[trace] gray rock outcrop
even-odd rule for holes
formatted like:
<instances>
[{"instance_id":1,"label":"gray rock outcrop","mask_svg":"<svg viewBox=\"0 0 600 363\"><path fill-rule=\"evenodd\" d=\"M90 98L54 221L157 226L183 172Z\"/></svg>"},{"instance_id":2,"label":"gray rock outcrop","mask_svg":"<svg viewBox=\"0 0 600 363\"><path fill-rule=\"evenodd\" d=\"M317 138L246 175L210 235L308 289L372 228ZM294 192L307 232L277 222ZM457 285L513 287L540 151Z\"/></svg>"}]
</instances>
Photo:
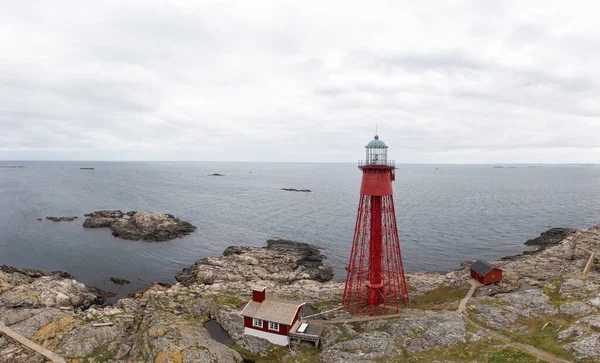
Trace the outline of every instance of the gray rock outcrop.
<instances>
[{"instance_id":1,"label":"gray rock outcrop","mask_svg":"<svg viewBox=\"0 0 600 363\"><path fill-rule=\"evenodd\" d=\"M199 260L190 268L186 268L176 276L177 280L185 285L197 283L204 284L210 284L227 282L262 281L271 281L288 284L301 280L313 280L325 283L333 278L333 267L323 263L325 257L317 247L304 243L281 240L267 240L267 246L261 248L257 247L237 246L228 247L223 253L223 257L210 257Z\"/></svg>"},{"instance_id":2,"label":"gray rock outcrop","mask_svg":"<svg viewBox=\"0 0 600 363\"><path fill-rule=\"evenodd\" d=\"M67 216L58 217L52 216L46 216L45 218L54 222L75 221L74 220L79 218L76 216L69 217Z\"/></svg>"},{"instance_id":3,"label":"gray rock outcrop","mask_svg":"<svg viewBox=\"0 0 600 363\"><path fill-rule=\"evenodd\" d=\"M549 230L542 233L539 237L527 240L524 245L528 245L541 246L546 247L558 244L567 237L577 232L577 230L569 228L553 228Z\"/></svg>"},{"instance_id":4,"label":"gray rock outcrop","mask_svg":"<svg viewBox=\"0 0 600 363\"><path fill-rule=\"evenodd\" d=\"M38 270L20 269L7 266L1 266L0 271L0 308L8 309L21 308L63 307L78 308L86 308L93 305L104 303L103 293L99 290L85 285L72 279L60 277L61 274L47 275Z\"/></svg>"},{"instance_id":5,"label":"gray rock outcrop","mask_svg":"<svg viewBox=\"0 0 600 363\"><path fill-rule=\"evenodd\" d=\"M323 362L343 362L363 360L392 361L403 355L403 349L408 353L413 353L431 349L437 349L452 346L461 343L466 343L466 325L459 314L448 312L421 316L407 317L385 320L377 320L366 323L356 323L346 326L336 326L330 327L325 336L323 352L319 354L319 360Z\"/></svg>"},{"instance_id":6,"label":"gray rock outcrop","mask_svg":"<svg viewBox=\"0 0 600 363\"><path fill-rule=\"evenodd\" d=\"M299 358L282 349L277 349L266 340L245 335L240 312L250 298L250 286L257 284L267 286L267 295L302 302L320 312L323 319L348 319L354 316L339 307L345 283L331 281L333 272L318 247L284 240L269 240L266 247L228 247L222 256L201 259L178 275L180 283L152 285L146 290L119 301L113 306L103 306L100 293L73 280L71 276L58 271L49 275L37 270L0 267L0 321L34 341L73 361L96 361L100 355L103 361L128 362L156 361L161 362L196 361L241 362L243 358L238 352L212 339L204 324L209 318L218 321L236 344L235 349L254 359L323 362L354 362L415 360L426 361L456 349L468 351L469 361L485 361L487 356L478 354L492 330L505 335L509 347L511 340L531 345L534 340L540 343L538 348L551 347L548 353L573 361L598 361L600 357L600 274L593 269L585 276L581 272L589 256L582 248L600 253L598 228L570 234L557 244L536 253L494 263L505 271L503 283L479 288L463 313L439 309L434 311L424 310L436 304L411 304L402 315L386 319L341 322L326 325L320 350ZM412 301L445 300L447 294L464 293L464 286L470 277L467 267L447 273L407 274ZM0 363L9 356L8 362L42 362L39 357L0 337ZM97 212L94 219L126 219L127 214L119 211ZM307 349L298 345L294 349L301 356ZM502 343L489 346L490 350L502 349Z\"/></svg>"},{"instance_id":7,"label":"gray rock outcrop","mask_svg":"<svg viewBox=\"0 0 600 363\"><path fill-rule=\"evenodd\" d=\"M581 340L565 345L565 349L573 352L574 357L579 360L583 360L585 359L596 362L600 360L600 333L594 333L589 336Z\"/></svg>"},{"instance_id":8,"label":"gray rock outcrop","mask_svg":"<svg viewBox=\"0 0 600 363\"><path fill-rule=\"evenodd\" d=\"M134 240L139 240L159 242L172 240L193 233L197 228L190 223L182 220L170 214L157 213L153 212L138 212L134 211L125 213L119 210L109 210L105 211L97 211L86 215L87 218L82 225L86 228L98 228L107 227L111 229L113 236L123 239Z\"/></svg>"}]
</instances>

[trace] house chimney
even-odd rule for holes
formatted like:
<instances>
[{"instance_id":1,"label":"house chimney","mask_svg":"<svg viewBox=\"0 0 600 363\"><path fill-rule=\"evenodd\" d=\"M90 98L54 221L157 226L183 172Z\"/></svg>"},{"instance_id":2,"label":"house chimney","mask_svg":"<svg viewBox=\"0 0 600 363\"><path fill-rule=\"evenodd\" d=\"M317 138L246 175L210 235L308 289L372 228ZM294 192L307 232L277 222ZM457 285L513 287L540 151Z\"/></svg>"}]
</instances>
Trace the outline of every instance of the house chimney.
<instances>
[{"instance_id":1,"label":"house chimney","mask_svg":"<svg viewBox=\"0 0 600 363\"><path fill-rule=\"evenodd\" d=\"M261 303L265 300L266 296L266 287L253 287L252 292L252 301L259 302L257 303Z\"/></svg>"}]
</instances>

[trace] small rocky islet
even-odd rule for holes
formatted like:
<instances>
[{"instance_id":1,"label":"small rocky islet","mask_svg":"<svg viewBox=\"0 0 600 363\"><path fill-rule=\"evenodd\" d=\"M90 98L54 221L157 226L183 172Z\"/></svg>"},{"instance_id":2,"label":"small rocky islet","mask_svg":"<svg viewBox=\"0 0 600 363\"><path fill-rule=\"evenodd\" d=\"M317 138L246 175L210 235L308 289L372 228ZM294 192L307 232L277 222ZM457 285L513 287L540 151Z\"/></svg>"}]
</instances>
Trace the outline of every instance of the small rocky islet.
<instances>
[{"instance_id":1,"label":"small rocky islet","mask_svg":"<svg viewBox=\"0 0 600 363\"><path fill-rule=\"evenodd\" d=\"M281 188L282 191L295 192L307 193L311 193L312 191L308 189L304 189L288 188Z\"/></svg>"},{"instance_id":2,"label":"small rocky islet","mask_svg":"<svg viewBox=\"0 0 600 363\"><path fill-rule=\"evenodd\" d=\"M83 214L87 217L83 223L83 228L102 228L106 227L111 229L113 236L123 239L162 242L171 240L188 235L194 232L198 228L188 222L182 220L171 214L166 213L129 211L130 212L124 212L120 210L104 210ZM79 218L78 216L46 216L45 219L55 222L71 222ZM42 218L37 218L38 221L42 221Z\"/></svg>"},{"instance_id":3,"label":"small rocky islet","mask_svg":"<svg viewBox=\"0 0 600 363\"><path fill-rule=\"evenodd\" d=\"M69 222L78 219L78 216L71 216L73 217L65 216L58 217L54 216L46 216L45 219L48 220L55 222ZM41 220L41 218L38 218L38 220Z\"/></svg>"},{"instance_id":4,"label":"small rocky islet","mask_svg":"<svg viewBox=\"0 0 600 363\"><path fill-rule=\"evenodd\" d=\"M106 227L111 229L113 236L123 239L132 240L140 240L158 242L162 242L171 240L188 235L194 232L198 228L188 222L180 219L171 214L166 214L154 212L141 212L135 211L123 212L120 210L106 210L102 211L96 211L85 215L86 218L83 224L84 228L102 228Z\"/></svg>"},{"instance_id":5,"label":"small rocky islet","mask_svg":"<svg viewBox=\"0 0 600 363\"><path fill-rule=\"evenodd\" d=\"M179 273L175 284L153 284L146 290L107 306L101 291L84 285L59 272L47 275L39 271L0 267L0 321L28 338L73 362L142 362L236 362L265 360L295 362L413 361L475 362L498 361L533 362L545 360L543 354L549 354L563 361L593 362L600 360L600 273L593 270L587 274L581 274L590 257L589 251L600 253L600 225L590 229L569 232L558 241L542 245L536 252L493 263L504 270L504 280L496 284L478 288L463 313L455 312L468 287L469 269L463 268L445 273L407 274L411 303L402 316L389 319L326 325L320 350L296 345L293 356L288 349L271 345L267 340L243 334L243 318L239 313L250 297L250 286L257 284L266 286L268 295L305 302L319 313L339 307L345 283L332 281L333 271L319 247L283 240L269 240L265 247L231 246L221 256L204 258ZM0 362L44 362L43 358L0 335ZM213 340L203 324L213 318L225 329L235 344L228 346ZM323 319L334 320L352 317L340 308L323 314ZM525 351L520 343L535 347L538 352Z\"/></svg>"}]
</instances>

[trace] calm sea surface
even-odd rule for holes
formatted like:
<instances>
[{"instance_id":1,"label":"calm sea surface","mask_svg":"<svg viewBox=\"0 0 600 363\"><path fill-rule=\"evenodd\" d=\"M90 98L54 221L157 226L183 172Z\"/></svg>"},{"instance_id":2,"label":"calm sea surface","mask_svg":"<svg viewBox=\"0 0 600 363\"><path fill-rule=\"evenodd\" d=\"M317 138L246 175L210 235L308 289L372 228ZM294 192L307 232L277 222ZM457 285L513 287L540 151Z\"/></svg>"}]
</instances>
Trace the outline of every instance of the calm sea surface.
<instances>
[{"instance_id":1,"label":"calm sea surface","mask_svg":"<svg viewBox=\"0 0 600 363\"><path fill-rule=\"evenodd\" d=\"M25 165L22 169L0 168L0 264L40 269L68 271L81 281L122 295L144 288L152 281L173 281L177 272L202 257L220 255L228 245L264 246L266 239L278 237L322 246L330 262L336 267L336 279L343 279L353 234L361 175L355 164L282 163L149 162L0 162ZM523 252L524 241L551 227L588 228L600 222L600 166L523 166L497 168L490 165L400 165L394 187L397 217L405 267L408 272L437 271L457 268L462 261L472 259L494 259ZM146 210L171 213L196 225L199 229L191 236L164 243L119 240L113 237L109 229L86 229L82 227L83 213L101 209ZM35 218L50 216L81 216L78 221L56 223ZM106 280L111 276L128 279L133 283L119 288ZM313 193L281 192L282 187L311 189ZM223 177L207 176L211 173L222 173ZM78 168L95 167L93 171Z\"/></svg>"}]
</instances>

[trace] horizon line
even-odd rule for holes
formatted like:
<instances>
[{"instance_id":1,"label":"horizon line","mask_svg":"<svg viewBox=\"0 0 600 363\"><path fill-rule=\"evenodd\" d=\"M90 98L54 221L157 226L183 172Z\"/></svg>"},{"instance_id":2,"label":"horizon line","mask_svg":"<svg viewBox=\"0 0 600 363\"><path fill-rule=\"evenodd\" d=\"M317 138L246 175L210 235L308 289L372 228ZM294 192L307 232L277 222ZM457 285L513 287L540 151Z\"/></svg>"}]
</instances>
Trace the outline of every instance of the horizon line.
<instances>
[{"instance_id":1,"label":"horizon line","mask_svg":"<svg viewBox=\"0 0 600 363\"><path fill-rule=\"evenodd\" d=\"M87 162L102 162L106 163L113 162L117 163L124 162L181 162L232 163L303 163L326 164L331 164L335 163L342 164L356 164L359 160L353 162L349 161L245 161L229 160L225 161L221 160L98 160L94 159L88 160L58 159L50 159L46 160L42 159L0 159L0 162ZM472 163L466 162L462 163L452 162L396 162L395 165L600 165L600 162L492 162Z\"/></svg>"}]
</instances>

